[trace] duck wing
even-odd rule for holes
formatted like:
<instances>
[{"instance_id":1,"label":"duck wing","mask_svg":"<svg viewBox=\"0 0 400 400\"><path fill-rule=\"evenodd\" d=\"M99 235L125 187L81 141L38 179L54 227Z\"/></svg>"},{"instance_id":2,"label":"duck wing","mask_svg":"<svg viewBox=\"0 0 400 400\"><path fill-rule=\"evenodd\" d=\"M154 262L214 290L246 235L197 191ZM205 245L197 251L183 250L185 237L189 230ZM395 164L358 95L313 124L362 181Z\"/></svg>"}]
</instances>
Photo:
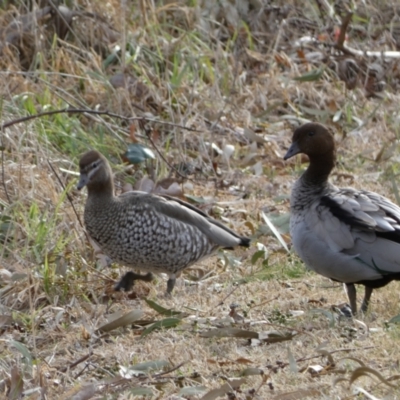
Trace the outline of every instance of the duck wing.
<instances>
[{"instance_id":1,"label":"duck wing","mask_svg":"<svg viewBox=\"0 0 400 400\"><path fill-rule=\"evenodd\" d=\"M373 232L378 236L383 237L400 243L400 207L399 207L384 197L373 192L356 190L349 188L339 189L327 195L321 197L320 202L322 206L328 208L332 215L347 225L351 230L355 230L367 233Z\"/></svg>"},{"instance_id":2,"label":"duck wing","mask_svg":"<svg viewBox=\"0 0 400 400\"><path fill-rule=\"evenodd\" d=\"M238 245L248 247L250 243L250 239L239 235L216 220L210 217L205 213L188 203L176 198L166 195L154 195L138 191L133 191L122 194L119 198L126 201L131 201L137 204L141 203L143 206L151 209L157 213L177 221L197 227L203 233L213 242L222 247L227 248L232 248Z\"/></svg>"},{"instance_id":3,"label":"duck wing","mask_svg":"<svg viewBox=\"0 0 400 400\"><path fill-rule=\"evenodd\" d=\"M351 189L339 189L321 197L320 204L319 222L320 226L319 231L325 232L323 237L331 249L353 256L368 269L382 276L400 273L400 207L376 193Z\"/></svg>"}]
</instances>

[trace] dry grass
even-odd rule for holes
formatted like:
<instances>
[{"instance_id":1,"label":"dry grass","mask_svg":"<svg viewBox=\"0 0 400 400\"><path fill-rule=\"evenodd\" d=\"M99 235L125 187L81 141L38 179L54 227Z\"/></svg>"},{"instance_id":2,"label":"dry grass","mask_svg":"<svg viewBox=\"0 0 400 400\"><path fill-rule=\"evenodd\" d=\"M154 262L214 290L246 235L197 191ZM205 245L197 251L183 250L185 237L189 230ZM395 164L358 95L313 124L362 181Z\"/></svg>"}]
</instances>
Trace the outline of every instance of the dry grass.
<instances>
[{"instance_id":1,"label":"dry grass","mask_svg":"<svg viewBox=\"0 0 400 400\"><path fill-rule=\"evenodd\" d=\"M258 8L243 1L231 2L149 2L142 0L133 5L122 2L80 2L76 9L63 12L71 27L59 22L56 26L51 9L38 16L37 24L19 2L12 2L0 12L1 30L1 109L4 122L41 111L70 107L107 110L126 117L143 116L161 122L143 125L102 115L57 114L10 126L1 136L0 242L0 392L3 399L129 399L138 398L171 399L281 399L399 399L399 327L388 321L399 313L399 282L374 292L369 314L357 321L340 317L334 307L347 300L341 286L307 271L293 253L288 256L275 236L266 233L261 209L276 223L276 215L286 216L291 185L304 167L300 159L286 164L282 160L294 126L307 119L329 124L337 132L339 161L333 182L373 190L396 200L399 152L398 61L355 59L360 68L358 86L349 91L331 66L344 57L332 48L335 26L339 26L339 13L330 18L317 4L292 1ZM147 173L155 180L170 176L170 182L182 182L184 195L204 198L198 205L243 234L255 236L251 249L220 255L183 273L172 298L164 298L165 280L161 277L154 283L138 283L133 294L113 293L112 288L120 274L118 265L105 270L95 258L71 203L81 216L86 195L75 191L78 154L92 146L102 151L113 163L120 189L125 182L134 183ZM397 46L395 9L388 4L361 1L348 30L349 46L369 50L392 50ZM133 140L152 148L148 134L157 147L155 160L132 166L121 162L121 157ZM100 328L111 318L125 315L138 309L137 319L104 333ZM292 80L324 65L326 69L320 78L310 82ZM222 149L233 145L234 153L228 162L210 148L209 142ZM183 181L173 169L179 165L194 166L195 173ZM374 80L367 74L372 63L380 64L384 74ZM295 42L308 35L320 40L297 48ZM24 16L21 31L6 24ZM264 245L267 252L255 262L253 255ZM164 321L162 329L144 330L157 321ZM125 42L127 51L124 56L114 50ZM282 226L283 238L289 243L287 223ZM178 313L171 315L145 299Z\"/></svg>"}]
</instances>

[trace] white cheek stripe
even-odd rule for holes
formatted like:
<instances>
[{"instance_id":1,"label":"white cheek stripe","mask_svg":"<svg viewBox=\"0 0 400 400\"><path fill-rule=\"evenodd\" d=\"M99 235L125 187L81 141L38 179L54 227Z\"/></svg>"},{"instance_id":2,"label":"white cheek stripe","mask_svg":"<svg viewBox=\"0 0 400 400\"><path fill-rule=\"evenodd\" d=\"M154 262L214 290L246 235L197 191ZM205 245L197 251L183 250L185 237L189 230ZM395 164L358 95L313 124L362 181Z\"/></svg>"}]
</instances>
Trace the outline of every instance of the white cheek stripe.
<instances>
[{"instance_id":1,"label":"white cheek stripe","mask_svg":"<svg viewBox=\"0 0 400 400\"><path fill-rule=\"evenodd\" d=\"M87 174L89 179L90 181L91 179L98 171L100 167L100 164L99 164L95 167L97 168L91 168L88 172Z\"/></svg>"}]
</instances>

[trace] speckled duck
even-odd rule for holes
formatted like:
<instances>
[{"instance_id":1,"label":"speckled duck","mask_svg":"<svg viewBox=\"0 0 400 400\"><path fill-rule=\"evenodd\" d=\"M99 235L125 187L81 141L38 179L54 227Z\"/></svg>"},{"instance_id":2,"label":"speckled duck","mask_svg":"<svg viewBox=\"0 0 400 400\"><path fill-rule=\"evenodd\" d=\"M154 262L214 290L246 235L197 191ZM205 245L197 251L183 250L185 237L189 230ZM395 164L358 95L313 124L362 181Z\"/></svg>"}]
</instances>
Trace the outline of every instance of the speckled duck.
<instances>
[{"instance_id":1,"label":"speckled duck","mask_svg":"<svg viewBox=\"0 0 400 400\"><path fill-rule=\"evenodd\" d=\"M79 189L87 186L88 194L84 212L84 222L90 236L112 260L130 267L148 272L147 276L128 272L116 286L116 290L130 290L135 279L151 280L151 272L168 274L167 293L172 293L176 280L182 270L213 254L219 249L232 249L237 246L249 247L250 239L240 236L200 210L185 202L168 196L154 195L138 191L127 192L119 196L114 196L114 186L111 168L106 158L97 151L91 150L82 156L79 163L80 171Z\"/></svg>"}]
</instances>

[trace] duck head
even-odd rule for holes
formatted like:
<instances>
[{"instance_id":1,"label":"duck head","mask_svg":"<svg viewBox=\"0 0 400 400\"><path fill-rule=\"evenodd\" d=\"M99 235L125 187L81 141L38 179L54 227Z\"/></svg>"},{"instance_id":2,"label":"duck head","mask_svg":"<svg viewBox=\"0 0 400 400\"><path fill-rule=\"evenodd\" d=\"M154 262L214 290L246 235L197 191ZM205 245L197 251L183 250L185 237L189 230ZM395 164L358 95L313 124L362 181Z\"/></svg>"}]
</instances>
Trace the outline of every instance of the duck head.
<instances>
[{"instance_id":1,"label":"duck head","mask_svg":"<svg viewBox=\"0 0 400 400\"><path fill-rule=\"evenodd\" d=\"M77 187L80 191L83 187L87 186L89 190L91 189L108 187L112 179L111 171L108 163L104 156L95 150L91 150L82 155L79 162L80 172L80 178Z\"/></svg>"},{"instance_id":2,"label":"duck head","mask_svg":"<svg viewBox=\"0 0 400 400\"><path fill-rule=\"evenodd\" d=\"M329 130L323 125L316 123L308 123L303 125L295 130L292 139L292 143L285 156L284 157L284 161L298 154L303 153L310 157L310 161L314 158L318 158L321 156L330 155L334 155L335 149L335 144L333 136Z\"/></svg>"}]
</instances>

